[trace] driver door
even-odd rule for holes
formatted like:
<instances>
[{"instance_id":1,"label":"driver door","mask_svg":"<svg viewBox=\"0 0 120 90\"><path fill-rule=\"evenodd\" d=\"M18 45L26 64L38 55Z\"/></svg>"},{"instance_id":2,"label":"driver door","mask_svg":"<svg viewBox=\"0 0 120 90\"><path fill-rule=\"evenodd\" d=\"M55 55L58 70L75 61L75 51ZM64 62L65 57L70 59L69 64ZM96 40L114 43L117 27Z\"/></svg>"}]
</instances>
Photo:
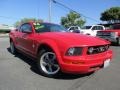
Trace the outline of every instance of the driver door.
<instances>
[{"instance_id":1,"label":"driver door","mask_svg":"<svg viewBox=\"0 0 120 90\"><path fill-rule=\"evenodd\" d=\"M32 26L28 23L26 23L22 25L20 29L21 29L22 33L21 32L21 36L19 40L21 40L19 42L23 51L24 52L31 55L34 55L34 50L35 52L33 45L34 47L34 34L32 28Z\"/></svg>"}]
</instances>

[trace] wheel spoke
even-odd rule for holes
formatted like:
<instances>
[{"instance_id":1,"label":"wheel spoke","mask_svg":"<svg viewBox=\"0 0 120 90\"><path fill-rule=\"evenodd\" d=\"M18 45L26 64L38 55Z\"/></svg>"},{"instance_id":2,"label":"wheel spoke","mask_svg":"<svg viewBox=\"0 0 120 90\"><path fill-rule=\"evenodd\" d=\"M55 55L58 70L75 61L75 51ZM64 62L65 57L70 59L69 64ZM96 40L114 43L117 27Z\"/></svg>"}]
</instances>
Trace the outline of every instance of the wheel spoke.
<instances>
[{"instance_id":1,"label":"wheel spoke","mask_svg":"<svg viewBox=\"0 0 120 90\"><path fill-rule=\"evenodd\" d=\"M49 59L52 61L54 61L56 58L56 56L54 55L51 56L53 57Z\"/></svg>"},{"instance_id":2,"label":"wheel spoke","mask_svg":"<svg viewBox=\"0 0 120 90\"><path fill-rule=\"evenodd\" d=\"M49 60L49 55L48 53L45 57L46 60Z\"/></svg>"},{"instance_id":3,"label":"wheel spoke","mask_svg":"<svg viewBox=\"0 0 120 90\"><path fill-rule=\"evenodd\" d=\"M48 69L50 72L53 72L51 64L50 66L49 64Z\"/></svg>"},{"instance_id":4,"label":"wheel spoke","mask_svg":"<svg viewBox=\"0 0 120 90\"><path fill-rule=\"evenodd\" d=\"M53 64L54 67L59 68L59 65L57 64Z\"/></svg>"},{"instance_id":5,"label":"wheel spoke","mask_svg":"<svg viewBox=\"0 0 120 90\"><path fill-rule=\"evenodd\" d=\"M47 66L47 63L43 61L42 64L45 66Z\"/></svg>"}]
</instances>

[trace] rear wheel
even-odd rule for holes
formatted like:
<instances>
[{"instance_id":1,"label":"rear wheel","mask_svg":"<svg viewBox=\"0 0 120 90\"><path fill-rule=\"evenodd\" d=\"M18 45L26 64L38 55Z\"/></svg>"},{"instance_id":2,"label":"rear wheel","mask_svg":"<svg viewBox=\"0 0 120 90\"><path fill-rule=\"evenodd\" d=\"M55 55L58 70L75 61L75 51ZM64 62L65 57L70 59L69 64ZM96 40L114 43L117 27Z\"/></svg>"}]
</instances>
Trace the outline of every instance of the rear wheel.
<instances>
[{"instance_id":1,"label":"rear wheel","mask_svg":"<svg viewBox=\"0 0 120 90\"><path fill-rule=\"evenodd\" d=\"M16 53L16 49L12 40L10 43L10 50L12 54L15 54Z\"/></svg>"},{"instance_id":2,"label":"rear wheel","mask_svg":"<svg viewBox=\"0 0 120 90\"><path fill-rule=\"evenodd\" d=\"M52 77L56 75L57 75L60 70L59 64L57 62L56 58L56 54L54 52L45 50L40 50L38 58L38 67L42 75L43 73L43 75L48 77Z\"/></svg>"}]
</instances>

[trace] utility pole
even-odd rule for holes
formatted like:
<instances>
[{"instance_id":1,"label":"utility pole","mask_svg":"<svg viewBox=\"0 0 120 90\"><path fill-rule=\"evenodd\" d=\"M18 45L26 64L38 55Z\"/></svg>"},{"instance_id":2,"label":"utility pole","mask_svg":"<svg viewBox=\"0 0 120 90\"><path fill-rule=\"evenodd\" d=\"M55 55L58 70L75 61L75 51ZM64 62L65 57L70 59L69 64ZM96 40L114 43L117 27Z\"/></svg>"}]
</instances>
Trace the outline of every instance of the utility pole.
<instances>
[{"instance_id":1,"label":"utility pole","mask_svg":"<svg viewBox=\"0 0 120 90\"><path fill-rule=\"evenodd\" d=\"M53 1L49 0L49 22L51 22L51 10L52 2Z\"/></svg>"}]
</instances>

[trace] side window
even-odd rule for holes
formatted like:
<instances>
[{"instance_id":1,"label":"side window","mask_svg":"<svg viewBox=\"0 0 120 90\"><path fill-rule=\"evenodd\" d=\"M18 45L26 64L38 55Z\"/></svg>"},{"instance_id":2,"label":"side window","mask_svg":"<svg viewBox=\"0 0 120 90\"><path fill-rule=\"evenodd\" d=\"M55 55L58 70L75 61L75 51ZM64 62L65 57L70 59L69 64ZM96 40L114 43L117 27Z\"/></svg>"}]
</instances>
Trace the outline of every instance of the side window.
<instances>
[{"instance_id":1,"label":"side window","mask_svg":"<svg viewBox=\"0 0 120 90\"><path fill-rule=\"evenodd\" d=\"M97 30L97 26L95 26L91 29L93 30Z\"/></svg>"},{"instance_id":2,"label":"side window","mask_svg":"<svg viewBox=\"0 0 120 90\"><path fill-rule=\"evenodd\" d=\"M103 27L102 26L98 26L98 30L103 30Z\"/></svg>"},{"instance_id":3,"label":"side window","mask_svg":"<svg viewBox=\"0 0 120 90\"><path fill-rule=\"evenodd\" d=\"M71 27L70 30L74 30L74 27Z\"/></svg>"},{"instance_id":4,"label":"side window","mask_svg":"<svg viewBox=\"0 0 120 90\"><path fill-rule=\"evenodd\" d=\"M30 24L23 24L20 28L19 32L20 31L21 32L32 31L32 28Z\"/></svg>"},{"instance_id":5,"label":"side window","mask_svg":"<svg viewBox=\"0 0 120 90\"><path fill-rule=\"evenodd\" d=\"M70 30L78 30L78 27L71 27Z\"/></svg>"},{"instance_id":6,"label":"side window","mask_svg":"<svg viewBox=\"0 0 120 90\"><path fill-rule=\"evenodd\" d=\"M115 29L120 29L120 24L117 24L112 26L114 30Z\"/></svg>"},{"instance_id":7,"label":"side window","mask_svg":"<svg viewBox=\"0 0 120 90\"><path fill-rule=\"evenodd\" d=\"M74 27L74 30L78 30L78 27Z\"/></svg>"},{"instance_id":8,"label":"side window","mask_svg":"<svg viewBox=\"0 0 120 90\"><path fill-rule=\"evenodd\" d=\"M103 27L101 26L95 26L91 29L94 30L103 30Z\"/></svg>"}]
</instances>

